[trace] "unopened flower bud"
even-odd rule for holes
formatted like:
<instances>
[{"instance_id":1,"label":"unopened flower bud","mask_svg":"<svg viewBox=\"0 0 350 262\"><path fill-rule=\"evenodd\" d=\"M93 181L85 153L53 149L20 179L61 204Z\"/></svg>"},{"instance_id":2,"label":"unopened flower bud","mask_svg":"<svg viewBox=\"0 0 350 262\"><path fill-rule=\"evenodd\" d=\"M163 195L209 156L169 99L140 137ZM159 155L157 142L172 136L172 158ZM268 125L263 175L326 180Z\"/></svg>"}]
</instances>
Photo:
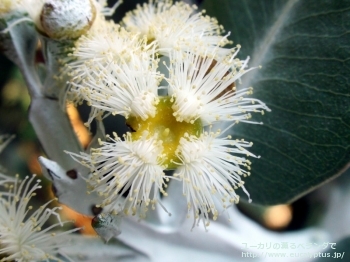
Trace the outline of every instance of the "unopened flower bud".
<instances>
[{"instance_id":1,"label":"unopened flower bud","mask_svg":"<svg viewBox=\"0 0 350 262\"><path fill-rule=\"evenodd\" d=\"M72 39L77 38L88 31L92 25L95 19L96 15L96 9L94 5L91 0L47 0L44 5L40 15L40 21L42 29L50 38L57 39Z\"/></svg>"}]
</instances>

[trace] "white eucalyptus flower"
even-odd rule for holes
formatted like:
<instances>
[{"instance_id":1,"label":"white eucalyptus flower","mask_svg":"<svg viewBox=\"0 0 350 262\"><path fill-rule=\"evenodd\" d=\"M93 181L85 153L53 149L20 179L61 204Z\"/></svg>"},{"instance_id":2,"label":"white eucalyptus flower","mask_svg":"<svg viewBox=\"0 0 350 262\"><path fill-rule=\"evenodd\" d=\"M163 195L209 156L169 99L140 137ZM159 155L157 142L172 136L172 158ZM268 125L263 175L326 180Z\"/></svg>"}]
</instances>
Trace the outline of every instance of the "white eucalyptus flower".
<instances>
[{"instance_id":1,"label":"white eucalyptus flower","mask_svg":"<svg viewBox=\"0 0 350 262\"><path fill-rule=\"evenodd\" d=\"M245 98L246 95L252 95L252 88L236 90L235 82L244 74L254 68L246 69L249 58L243 61L235 58L241 46L236 48L232 49L232 55L227 56L223 61L217 62L214 58L216 53L209 50L200 55L189 52L184 52L174 51L170 52L170 58L171 64L169 68L169 95L171 95L174 101L172 108L174 109L174 115L179 122L185 121L191 123L199 118L206 126L218 121L241 122L250 122L251 115L250 112L262 112L269 109L260 101L252 98Z\"/></svg>"},{"instance_id":2,"label":"white eucalyptus flower","mask_svg":"<svg viewBox=\"0 0 350 262\"><path fill-rule=\"evenodd\" d=\"M250 170L250 166L251 162L241 155L257 157L245 149L253 144L242 140L232 140L231 136L224 138L219 138L220 133L205 132L198 137L194 136L186 136L181 139L176 153L180 161L174 175L175 178L179 177L183 182L183 195L187 198L188 210L193 212L194 218L198 223L201 219L208 227L210 217L209 212L215 221L219 214L218 207L216 207L214 197L222 202L222 208L226 209L234 203L238 203L239 197L234 190L241 187L251 201L249 194L245 188L241 177L245 177L250 175L249 171L244 170L244 168Z\"/></svg>"},{"instance_id":3,"label":"white eucalyptus flower","mask_svg":"<svg viewBox=\"0 0 350 262\"><path fill-rule=\"evenodd\" d=\"M179 50L190 48L192 52L201 52L203 49L214 48L219 45L221 47L231 42L227 38L228 34L224 36L221 35L224 31L222 26L218 24L217 19L204 15L205 11L197 12L197 7L189 5L183 2L176 2L174 3L170 0L150 0L142 6L138 5L136 9L126 14L123 19L123 23L127 30L137 33L141 32L142 35L146 36L149 42L156 41L158 45L158 52L163 55L168 55L170 51L174 49ZM218 55L222 56L227 54L228 50L220 47Z\"/></svg>"},{"instance_id":4,"label":"white eucalyptus flower","mask_svg":"<svg viewBox=\"0 0 350 262\"><path fill-rule=\"evenodd\" d=\"M159 191L167 195L164 182L170 178L183 181L183 193L187 199L189 212L193 212L194 222L204 221L206 227L209 223L210 217L217 218L219 209L225 209L240 199L234 190L239 186L249 195L245 189L241 178L250 174L250 161L241 155L256 157L245 148L252 146L249 142L228 138L221 138L220 130L208 133L204 131L207 125L221 121L232 123L249 122L250 112L261 112L269 109L259 100L243 97L252 93L250 90L231 90L236 80L249 70L244 70L248 61L234 59L237 49L220 63L212 58L216 56L208 50L205 57L190 52L174 51L170 53L169 78L165 78L169 83L168 89L169 95L164 97L155 95L158 88L157 81L149 81L149 76L146 72L135 77L139 72L132 61L111 66L106 66L105 70L100 69L101 83L93 82L85 83L86 98L94 107L126 116L126 122L134 132L126 134L123 140L115 135L114 139L106 137L113 142L100 142L101 147L92 149L90 154L83 153L79 155L70 153L74 159L89 167L92 173L88 180L91 187L89 190L97 192L104 198L103 207L108 206L116 211L145 217L148 205L159 200L157 196ZM145 94L142 99L138 99L143 89L154 88L150 99ZM174 176L164 176L164 170L175 170ZM221 206L217 207L215 199L221 199ZM124 85L120 83L134 83L129 85ZM121 195L126 195L125 201ZM134 86L140 88L135 91ZM153 197L148 196L152 193Z\"/></svg>"},{"instance_id":5,"label":"white eucalyptus flower","mask_svg":"<svg viewBox=\"0 0 350 262\"><path fill-rule=\"evenodd\" d=\"M94 117L101 116L101 110L114 114L121 114L127 118L130 114L144 118L154 115L155 109L153 105L157 103L158 85L162 77L156 72L158 60L155 56L154 44L149 44L134 34L126 31L118 25L106 22L106 26L81 37L76 43L70 56L71 60L64 68L62 75L66 75L70 78L69 83L69 91L66 98L76 104L80 104L85 99L92 107L92 118L87 122L90 123Z\"/></svg>"},{"instance_id":6,"label":"white eucalyptus flower","mask_svg":"<svg viewBox=\"0 0 350 262\"><path fill-rule=\"evenodd\" d=\"M84 77L83 73L84 69L87 71L93 69L96 63L101 63L105 66L113 61L116 62L130 59L131 55L145 48L144 41L140 41L139 37L136 35L128 32L112 21L105 21L103 27L97 28L80 37L74 44L75 45L71 50L72 52L68 55L71 60L65 69L67 69L72 77ZM77 73L73 71L78 70Z\"/></svg>"},{"instance_id":7,"label":"white eucalyptus flower","mask_svg":"<svg viewBox=\"0 0 350 262\"><path fill-rule=\"evenodd\" d=\"M146 119L155 115L155 106L158 102L158 84L161 77L156 71L157 68L156 61L151 59L148 53L144 52L138 52L135 54L131 54L128 60L124 59L118 62L111 62L105 66L105 62L100 62L96 61L94 64L94 70L88 71L81 83L71 82L72 87L72 92L76 92L93 107L114 114L120 114L127 118L130 116L140 117Z\"/></svg>"},{"instance_id":8,"label":"white eucalyptus flower","mask_svg":"<svg viewBox=\"0 0 350 262\"><path fill-rule=\"evenodd\" d=\"M119 7L119 5L123 3L123 0L118 0L112 7L108 7L108 5L107 0L95 0L95 4L98 11L105 16L112 16L117 8Z\"/></svg>"},{"instance_id":9,"label":"white eucalyptus flower","mask_svg":"<svg viewBox=\"0 0 350 262\"><path fill-rule=\"evenodd\" d=\"M1 186L10 182L14 182L14 179L10 177L8 177L8 176L1 173L0 174L0 186Z\"/></svg>"},{"instance_id":10,"label":"white eucalyptus flower","mask_svg":"<svg viewBox=\"0 0 350 262\"><path fill-rule=\"evenodd\" d=\"M68 152L75 160L90 168L92 175L86 178L89 184L88 192L96 192L104 199L100 206L115 211L138 216L144 218L150 204L159 203L159 192L166 196L166 183L169 179L180 180L183 185L183 193L187 199L189 215L193 213L194 225L202 220L207 227L211 218L216 219L220 212L237 202L239 198L235 191L239 186L249 196L243 185L242 177L249 175L250 161L244 157L257 157L246 149L253 144L245 141L233 139L225 134L228 129L238 122L257 123L250 120L252 112L264 113L268 108L264 103L257 99L246 97L252 94L252 88L240 89L235 85L244 74L252 69L247 66L249 58L242 60L235 58L241 46L223 50L221 39L227 39L219 35L222 31L216 20L194 13L195 8L181 2L161 1L151 1L127 15L124 21L128 33L119 28L80 38L73 54L77 60L69 65L72 69L71 91L84 100L95 110L88 122L102 114L123 115L132 132L125 135L123 139L115 135L113 139L107 135L106 142L100 141L100 147L91 149L88 153L77 154ZM158 72L160 65L158 53L167 55L169 59L164 61L163 75ZM212 125L224 123L229 125L224 131L218 130L212 131ZM174 170L174 176L163 175L166 170ZM161 97L161 89L165 95Z\"/></svg>"},{"instance_id":11,"label":"white eucalyptus flower","mask_svg":"<svg viewBox=\"0 0 350 262\"><path fill-rule=\"evenodd\" d=\"M114 138L108 137L111 142L104 142L100 141L101 148L92 149L91 154L77 155L73 153L69 153L73 158L85 165L91 169L92 175L88 181L94 191L95 191L106 200L99 206L104 207L111 204L114 209L119 209L118 205L122 205L122 211L126 214L138 215L141 219L145 217L147 209L150 205L154 210L155 205L159 199L158 192L160 191L167 195L163 188L167 179L163 171L165 167L163 164L164 159L162 142L154 137L149 138L146 131L139 139L133 140L130 133L124 136L124 141L114 133ZM128 194L125 198L121 195Z\"/></svg>"},{"instance_id":12,"label":"white eucalyptus flower","mask_svg":"<svg viewBox=\"0 0 350 262\"><path fill-rule=\"evenodd\" d=\"M35 178L35 174L31 178L27 177L21 182L16 178L14 184L7 184L8 192L0 191L0 198L0 261L11 261L32 262L43 261L61 261L58 255L60 248L67 245L66 240L60 240L60 237L69 234L80 229L74 229L58 233L52 232L52 229L56 229L63 226L66 222L62 222L57 211L61 208L57 207L51 209L46 207L53 201L48 202L36 210L28 202L36 195L35 191L41 188L39 184L41 180L36 180L33 185ZM43 226L51 216L55 216L59 221L46 228Z\"/></svg>"}]
</instances>

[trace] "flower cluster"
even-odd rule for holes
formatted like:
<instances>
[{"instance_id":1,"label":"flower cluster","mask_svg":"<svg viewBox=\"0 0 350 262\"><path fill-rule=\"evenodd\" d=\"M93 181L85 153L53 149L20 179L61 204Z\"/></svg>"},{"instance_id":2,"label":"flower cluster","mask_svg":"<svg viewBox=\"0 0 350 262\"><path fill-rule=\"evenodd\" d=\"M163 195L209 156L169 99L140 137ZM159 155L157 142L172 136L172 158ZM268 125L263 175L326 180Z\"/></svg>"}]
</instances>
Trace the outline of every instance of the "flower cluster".
<instances>
[{"instance_id":1,"label":"flower cluster","mask_svg":"<svg viewBox=\"0 0 350 262\"><path fill-rule=\"evenodd\" d=\"M0 173L0 261L20 261L24 262L39 261L61 261L62 256L68 258L59 249L67 245L66 240L60 238L80 229L79 228L66 231L54 232L51 230L62 227L66 222L62 222L58 213L59 206L51 209L47 207L54 199L45 203L37 209L30 205L31 198L36 196L36 191L41 188L39 179L33 183L36 177L34 174L30 179L27 175L23 182L19 180L19 176L13 177ZM0 153L15 136L0 135ZM56 217L59 222L45 228L45 225L52 216Z\"/></svg>"},{"instance_id":2,"label":"flower cluster","mask_svg":"<svg viewBox=\"0 0 350 262\"><path fill-rule=\"evenodd\" d=\"M60 217L57 211L60 207L56 207L51 209L47 207L53 200L48 202L36 210L31 206L28 205L32 197L36 195L35 191L41 188L39 179L35 181L33 186L35 175L30 178L26 177L24 181L19 181L18 176L14 179L9 177L1 176L7 182L2 184L5 190L0 190L0 261L21 261L25 262L34 261L61 261L58 255L60 247L67 245L66 240L61 237L80 229L73 229L56 233L51 231L62 226L67 222L61 222ZM44 224L49 220L51 216L55 216L59 221L44 229Z\"/></svg>"},{"instance_id":3,"label":"flower cluster","mask_svg":"<svg viewBox=\"0 0 350 262\"><path fill-rule=\"evenodd\" d=\"M89 185L89 191L97 192L104 200L100 206L144 218L149 207L154 208L156 203L160 203L160 193L167 197L167 183L183 183L183 194L187 200L189 215L193 215L195 223L201 221L207 226L211 219L216 219L220 212L239 200L236 189L242 188L249 197L242 178L250 175L250 162L246 156L257 157L246 149L253 145L241 139L233 139L231 135L224 134L235 124L241 122L256 123L250 120L252 112L264 113L268 108L263 102L249 97L253 92L252 88L238 88L236 85L242 75L249 71L247 64L249 59L241 60L236 57L240 47L228 48L223 47L230 42L216 19L206 16L204 11L196 12L197 7L181 2L173 3L167 0L151 1L128 13L120 24L104 21L77 40L67 59L63 61L66 65L62 71L60 77L69 77L67 98L77 104L86 101L93 109L87 124L94 120L100 120L109 115L123 115L131 131L121 137L115 133L99 140L100 147L91 149L90 152L77 154L70 152L71 156L77 161L91 169L91 175L87 178ZM173 175L166 174L165 170L173 170ZM228 126L224 131L218 128L224 125Z\"/></svg>"}]
</instances>

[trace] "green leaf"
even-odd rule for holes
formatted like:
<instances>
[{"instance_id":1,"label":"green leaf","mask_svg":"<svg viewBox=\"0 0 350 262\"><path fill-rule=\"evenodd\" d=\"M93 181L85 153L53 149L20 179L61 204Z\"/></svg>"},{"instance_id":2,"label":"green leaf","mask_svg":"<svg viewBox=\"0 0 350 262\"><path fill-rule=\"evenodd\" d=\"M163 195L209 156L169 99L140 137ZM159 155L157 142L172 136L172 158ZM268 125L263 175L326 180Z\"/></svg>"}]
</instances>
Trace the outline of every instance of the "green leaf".
<instances>
[{"instance_id":1,"label":"green leaf","mask_svg":"<svg viewBox=\"0 0 350 262\"><path fill-rule=\"evenodd\" d=\"M345 170L350 158L350 44L350 1L316 0L305 1L299 0L205 0L203 6L207 11L208 15L216 17L226 30L231 32L230 38L237 44L242 44L240 59L251 55L250 66L263 66L261 70L256 69L245 76L239 88L253 86L255 91L254 96L266 103L272 111L263 116L253 115L253 121L263 121L264 125L237 124L231 130L235 136L254 142L251 152L261 155L261 159L252 159L252 176L246 179L246 186L255 204L275 204L289 202L305 194Z\"/></svg>"}]
</instances>

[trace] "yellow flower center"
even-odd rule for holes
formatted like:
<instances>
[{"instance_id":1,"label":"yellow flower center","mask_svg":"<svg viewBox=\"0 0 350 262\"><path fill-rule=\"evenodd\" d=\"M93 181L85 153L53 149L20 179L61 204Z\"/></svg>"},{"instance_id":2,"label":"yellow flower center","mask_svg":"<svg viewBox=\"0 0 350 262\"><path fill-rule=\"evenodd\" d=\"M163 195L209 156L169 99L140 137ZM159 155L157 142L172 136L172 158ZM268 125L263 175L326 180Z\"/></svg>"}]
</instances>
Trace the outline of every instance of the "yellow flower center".
<instances>
[{"instance_id":1,"label":"yellow flower center","mask_svg":"<svg viewBox=\"0 0 350 262\"><path fill-rule=\"evenodd\" d=\"M137 117L131 117L127 119L127 123L135 132L132 133L132 139L135 140L139 139L146 130L150 137L156 135L162 142L164 148L162 153L165 155L166 159L164 163L167 167L167 169L174 169L178 166L174 162L179 162L175 152L179 145L180 140L185 134L192 135L199 137L202 132L202 123L200 119L197 119L193 124L185 122L178 122L174 116L174 112L172 108L173 102L170 101L171 97L161 97L156 107L156 115L145 120Z\"/></svg>"}]
</instances>

